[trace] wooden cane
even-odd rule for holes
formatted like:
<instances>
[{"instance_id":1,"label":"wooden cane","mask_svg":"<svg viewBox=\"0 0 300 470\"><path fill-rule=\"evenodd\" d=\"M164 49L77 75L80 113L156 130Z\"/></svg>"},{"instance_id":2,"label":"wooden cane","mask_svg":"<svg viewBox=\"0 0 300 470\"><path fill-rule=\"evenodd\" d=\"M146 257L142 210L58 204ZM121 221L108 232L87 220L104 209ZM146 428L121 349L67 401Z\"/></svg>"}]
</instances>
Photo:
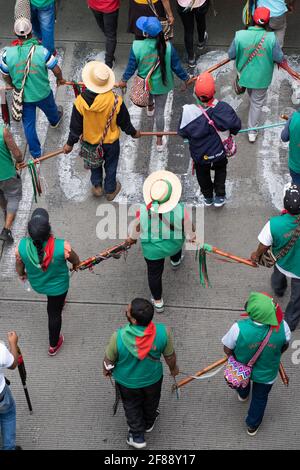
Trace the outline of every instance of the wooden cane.
<instances>
[{"instance_id":1,"label":"wooden cane","mask_svg":"<svg viewBox=\"0 0 300 470\"><path fill-rule=\"evenodd\" d=\"M285 61L281 63L280 62L279 67L287 71L289 75L298 80L300 80L300 74L293 69L288 65L287 61Z\"/></svg>"},{"instance_id":2,"label":"wooden cane","mask_svg":"<svg viewBox=\"0 0 300 470\"><path fill-rule=\"evenodd\" d=\"M283 362L280 362L280 366L279 371L281 379L283 383L287 388L289 384L289 378L285 371L284 367L282 363Z\"/></svg>"},{"instance_id":3,"label":"wooden cane","mask_svg":"<svg viewBox=\"0 0 300 470\"><path fill-rule=\"evenodd\" d=\"M228 359L227 356L223 358L206 367L198 372L193 375L195 376L193 377L188 377L182 380L177 383L177 388L179 388L196 379L194 377L199 377L222 365L226 363ZM173 385L173 389L175 390L175 385Z\"/></svg>"},{"instance_id":4,"label":"wooden cane","mask_svg":"<svg viewBox=\"0 0 300 470\"><path fill-rule=\"evenodd\" d=\"M57 150L49 153L39 158L33 159L34 165L35 165L41 162L59 155L65 152L63 148L61 148ZM18 164L17 169L23 169L27 167L28 167L28 163L24 162Z\"/></svg>"},{"instance_id":5,"label":"wooden cane","mask_svg":"<svg viewBox=\"0 0 300 470\"><path fill-rule=\"evenodd\" d=\"M165 131L159 132L145 131L141 131L140 134L142 136L157 136L172 135L176 135L179 134L175 131Z\"/></svg>"},{"instance_id":6,"label":"wooden cane","mask_svg":"<svg viewBox=\"0 0 300 470\"><path fill-rule=\"evenodd\" d=\"M211 246L212 252L216 254L233 260L233 261L253 267L257 268L258 266L256 263L248 259L246 259L239 257L227 252L225 252L217 248L218 247ZM208 254L210 251L211 250L207 250Z\"/></svg>"},{"instance_id":7,"label":"wooden cane","mask_svg":"<svg viewBox=\"0 0 300 470\"><path fill-rule=\"evenodd\" d=\"M213 72L224 65L230 62L232 60L228 58L227 58L225 59L204 71L203 73L208 72L206 73L211 73ZM192 78L195 82L197 80L197 76Z\"/></svg>"}]
</instances>

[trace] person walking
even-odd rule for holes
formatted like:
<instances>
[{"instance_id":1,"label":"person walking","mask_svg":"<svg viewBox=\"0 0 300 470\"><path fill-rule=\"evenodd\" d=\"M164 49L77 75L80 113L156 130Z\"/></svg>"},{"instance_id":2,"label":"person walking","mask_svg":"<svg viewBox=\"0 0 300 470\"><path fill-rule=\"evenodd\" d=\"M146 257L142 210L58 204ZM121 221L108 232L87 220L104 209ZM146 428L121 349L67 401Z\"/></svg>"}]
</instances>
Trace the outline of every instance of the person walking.
<instances>
[{"instance_id":1,"label":"person walking","mask_svg":"<svg viewBox=\"0 0 300 470\"><path fill-rule=\"evenodd\" d=\"M226 201L226 185L227 165L228 161L223 141L231 136L231 134L237 134L241 127L241 121L232 107L227 102L215 100L215 83L211 74L207 72L199 75L196 81L194 92L198 104L184 105L179 124L178 134L184 139L188 139L189 143L190 151L197 177L204 199L204 205L209 206L222 207ZM211 171L215 172L214 183L211 178Z\"/></svg>"},{"instance_id":2,"label":"person walking","mask_svg":"<svg viewBox=\"0 0 300 470\"><path fill-rule=\"evenodd\" d=\"M34 33L37 38L48 51L52 54L56 54L55 45L55 0L30 0L31 14L31 20L33 28Z\"/></svg>"},{"instance_id":3,"label":"person walking","mask_svg":"<svg viewBox=\"0 0 300 470\"><path fill-rule=\"evenodd\" d=\"M300 108L298 111L294 112L287 122L281 134L281 138L283 142L289 142L289 150L288 165L293 184L300 186Z\"/></svg>"},{"instance_id":4,"label":"person walking","mask_svg":"<svg viewBox=\"0 0 300 470\"><path fill-rule=\"evenodd\" d=\"M167 30L174 27L174 17L170 3L170 0L129 0L128 21L128 25L127 32L134 34L136 40L143 40L144 37L142 32L136 23L139 17L152 17L154 16L158 19L163 21Z\"/></svg>"},{"instance_id":5,"label":"person walking","mask_svg":"<svg viewBox=\"0 0 300 470\"><path fill-rule=\"evenodd\" d=\"M9 387L9 383L4 376L4 369L9 369L14 370L18 364L18 337L15 331L10 331L7 335L9 346L8 350L4 343L0 342L0 424L2 443L2 450L20 450L21 446L16 446L16 408L15 401Z\"/></svg>"},{"instance_id":6,"label":"person walking","mask_svg":"<svg viewBox=\"0 0 300 470\"><path fill-rule=\"evenodd\" d=\"M174 87L174 81L173 72L184 82L186 87L192 82L192 80L182 66L176 50L170 42L166 43L162 30L162 26L156 17L140 17L137 21L137 26L143 33L146 39L142 41L135 40L131 48L128 64L120 82L118 86L122 88L126 88L127 82L134 74L136 70L140 77L146 78L152 67L157 65L149 80L150 88L150 98L147 110L147 116L154 116L157 132L163 132L165 123L164 112L168 94ZM163 151L166 142L162 136L157 136L157 151Z\"/></svg>"},{"instance_id":7,"label":"person walking","mask_svg":"<svg viewBox=\"0 0 300 470\"><path fill-rule=\"evenodd\" d=\"M129 430L127 440L128 445L138 449L146 448L145 434L152 431L159 413L159 406L163 376L163 367L159 357L163 355L173 377L179 374L172 338L170 331L163 323L153 323L154 309L150 302L141 298L135 298L127 307L125 312L128 324L114 332L106 348L103 364L103 373L105 377L113 376L116 384L116 388L121 397Z\"/></svg>"},{"instance_id":8,"label":"person walking","mask_svg":"<svg viewBox=\"0 0 300 470\"><path fill-rule=\"evenodd\" d=\"M0 124L0 205L4 212L5 221L4 222L4 226L0 234L0 240L10 243L14 242L11 230L22 196L22 182L20 177L16 170L13 158L19 163L23 162L23 154L15 142L12 134L6 126Z\"/></svg>"},{"instance_id":9,"label":"person walking","mask_svg":"<svg viewBox=\"0 0 300 470\"><path fill-rule=\"evenodd\" d=\"M248 435L253 436L257 433L263 419L268 400L269 394L278 375L281 357L282 353L288 349L291 333L288 325L283 319L283 314L279 305L275 303L271 296L267 294L256 292L251 292L245 306L249 318L241 320L233 324L231 328L222 339L225 354L229 357L232 356L239 362L246 364L251 360L266 337L270 334L266 345L253 366L249 383L246 387L237 389L238 396L238 400L242 402L247 402L250 395L252 380L252 396L246 420L247 430Z\"/></svg>"},{"instance_id":10,"label":"person walking","mask_svg":"<svg viewBox=\"0 0 300 470\"><path fill-rule=\"evenodd\" d=\"M19 90L20 90L24 73L24 67L32 47L34 47L29 73L24 86L23 109L23 113L22 118L24 130L30 153L34 159L41 157L41 145L36 130L36 108L42 109L47 118L51 127L57 128L60 123L63 116L63 107L56 105L48 76L48 70L52 71L56 77L58 86L65 83L60 69L57 60L49 51L39 44L38 40L32 37L32 26L29 20L25 18L21 18L15 21L14 30L19 40L19 44L15 46L5 48L2 57L0 68L4 79L7 84Z\"/></svg>"},{"instance_id":11,"label":"person walking","mask_svg":"<svg viewBox=\"0 0 300 470\"><path fill-rule=\"evenodd\" d=\"M105 36L106 40L105 64L112 69L115 61L115 52L117 44L117 39L118 19L120 4L120 0L88 0L88 5L95 17L97 23L99 27Z\"/></svg>"},{"instance_id":12,"label":"person walking","mask_svg":"<svg viewBox=\"0 0 300 470\"><path fill-rule=\"evenodd\" d=\"M81 138L81 154L86 162L86 155L96 155L98 146L102 141L103 155L103 164L105 171L104 190L108 201L112 201L121 189L121 183L117 181L116 176L120 152L120 129L134 138L140 138L140 132L132 125L127 108L122 98L112 91L115 84L115 76L112 70L106 65L97 61L92 61L83 66L82 77L86 90L76 98L73 108L70 125L70 130L68 140L64 147L64 152L67 154L71 152L75 143ZM98 167L91 169L92 194L97 197L103 196L103 169L101 161Z\"/></svg>"},{"instance_id":13,"label":"person walking","mask_svg":"<svg viewBox=\"0 0 300 470\"><path fill-rule=\"evenodd\" d=\"M300 319L300 186L291 185L285 190L284 203L284 210L281 215L272 217L263 228L258 237L259 243L257 250L251 254L251 259L255 262L259 262L262 255L271 248L276 260L273 273L271 277L271 284L275 294L279 297L283 296L287 288L287 279L291 278L291 294L290 299L285 311L285 319L292 332L296 329Z\"/></svg>"},{"instance_id":14,"label":"person walking","mask_svg":"<svg viewBox=\"0 0 300 470\"><path fill-rule=\"evenodd\" d=\"M184 41L187 54L187 62L190 68L194 68L196 65L196 57L194 47L194 25L196 21L198 39L197 48L199 52L203 51L208 38L208 34L206 30L206 15L209 9L210 0L177 0L177 9L184 28Z\"/></svg>"},{"instance_id":15,"label":"person walking","mask_svg":"<svg viewBox=\"0 0 300 470\"><path fill-rule=\"evenodd\" d=\"M24 282L28 280L33 290L36 292L47 296L48 327L49 329L49 345L48 355L53 356L57 354L61 347L64 341L64 336L61 332L62 317L62 313L69 287L69 271L67 265L67 261L73 265L74 270L80 262L79 257L72 249L69 242L62 239L58 239L53 236L50 225L48 212L45 209L39 208L34 211L28 224L28 231L29 237L22 238L16 248L16 269L20 279Z\"/></svg>"},{"instance_id":16,"label":"person walking","mask_svg":"<svg viewBox=\"0 0 300 470\"><path fill-rule=\"evenodd\" d=\"M171 266L173 270L177 270L180 266L183 259L182 249L187 234L189 241L195 240L195 235L193 227L183 203L179 203L181 195L182 189L180 181L176 175L168 171L159 170L153 173L144 181L143 190L145 204L140 205L140 209L137 213L137 217L128 239L130 243L140 237L143 254L147 265L148 279L149 286L152 296L151 300L157 313L162 313L164 310L164 301L162 295L162 277L164 269L165 258L170 257Z\"/></svg>"},{"instance_id":17,"label":"person walking","mask_svg":"<svg viewBox=\"0 0 300 470\"><path fill-rule=\"evenodd\" d=\"M255 25L250 27L246 30L242 30L237 32L228 52L229 59L235 59L238 73L235 84L235 88L238 94L243 93L246 88L250 99L250 106L248 118L248 128L254 128L258 126L261 116L262 110L269 86L272 81L274 64L283 62L284 56L274 32L267 31L270 18L270 9L262 7L256 9L254 13L253 18ZM254 143L257 137L257 130L251 130L248 134L249 142Z\"/></svg>"}]
</instances>

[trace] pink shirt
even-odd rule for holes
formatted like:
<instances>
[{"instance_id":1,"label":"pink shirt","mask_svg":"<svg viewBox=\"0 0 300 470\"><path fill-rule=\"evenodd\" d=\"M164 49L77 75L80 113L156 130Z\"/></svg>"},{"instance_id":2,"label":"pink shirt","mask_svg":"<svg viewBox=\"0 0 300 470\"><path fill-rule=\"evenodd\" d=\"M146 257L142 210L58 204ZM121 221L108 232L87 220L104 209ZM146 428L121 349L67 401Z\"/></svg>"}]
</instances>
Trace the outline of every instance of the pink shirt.
<instances>
[{"instance_id":1,"label":"pink shirt","mask_svg":"<svg viewBox=\"0 0 300 470\"><path fill-rule=\"evenodd\" d=\"M189 6L191 4L192 0L177 0L178 3L181 7L185 8ZM207 1L205 0L195 0L194 5L193 3L193 8L196 8L201 6Z\"/></svg>"}]
</instances>

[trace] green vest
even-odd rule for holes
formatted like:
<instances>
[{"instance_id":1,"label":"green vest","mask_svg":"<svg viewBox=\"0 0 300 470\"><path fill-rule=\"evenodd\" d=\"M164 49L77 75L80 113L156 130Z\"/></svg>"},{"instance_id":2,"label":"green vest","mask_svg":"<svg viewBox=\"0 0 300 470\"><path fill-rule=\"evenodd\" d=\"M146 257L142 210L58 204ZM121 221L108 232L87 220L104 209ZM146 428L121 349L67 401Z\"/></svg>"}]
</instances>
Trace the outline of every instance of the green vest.
<instances>
[{"instance_id":1,"label":"green vest","mask_svg":"<svg viewBox=\"0 0 300 470\"><path fill-rule=\"evenodd\" d=\"M0 181L8 180L9 179L15 176L16 176L16 171L14 163L11 155L9 149L8 149L4 140L4 126L0 124Z\"/></svg>"},{"instance_id":2,"label":"green vest","mask_svg":"<svg viewBox=\"0 0 300 470\"><path fill-rule=\"evenodd\" d=\"M270 224L272 239L273 237L272 249L275 255L287 244L290 239L292 235L293 231L297 226L295 222L297 217L290 214L282 214L284 215L277 216L270 219ZM285 270L292 273L298 277L300 277L300 239L299 237L295 244L285 256L277 261L278 265Z\"/></svg>"},{"instance_id":3,"label":"green vest","mask_svg":"<svg viewBox=\"0 0 300 470\"><path fill-rule=\"evenodd\" d=\"M141 360L132 355L125 346L121 338L121 329L118 330L117 335L117 343L118 359L114 369L113 370L113 376L116 382L128 388L140 388L149 386L159 381L163 374L163 369L160 357L166 347L168 338L165 324L155 323L156 327L156 335L153 346L145 359ZM138 327L143 331L144 331L146 327Z\"/></svg>"},{"instance_id":4,"label":"green vest","mask_svg":"<svg viewBox=\"0 0 300 470\"><path fill-rule=\"evenodd\" d=\"M60 239L55 239L55 244L53 257L51 262L45 272L33 265L29 259L26 252L26 243L27 237L20 240L19 249L19 253L22 260L25 265L25 267L29 281L32 287L37 293L49 296L56 296L64 294L69 288L69 274L67 265L64 254L64 240Z\"/></svg>"},{"instance_id":5,"label":"green vest","mask_svg":"<svg viewBox=\"0 0 300 470\"><path fill-rule=\"evenodd\" d=\"M44 47L35 39L29 39L21 45L6 48L6 61L13 84L17 89L21 89L22 80L24 75L24 71L28 54L32 45L35 44L36 46L31 65L29 74L25 83L24 94L24 102L32 103L33 102L37 102L48 97L51 91L48 75L48 71L45 62Z\"/></svg>"},{"instance_id":6,"label":"green vest","mask_svg":"<svg viewBox=\"0 0 300 470\"><path fill-rule=\"evenodd\" d=\"M292 118L289 125L290 140L289 147L289 156L288 165L290 169L297 173L300 173L300 112L293 112Z\"/></svg>"},{"instance_id":7,"label":"green vest","mask_svg":"<svg viewBox=\"0 0 300 470\"><path fill-rule=\"evenodd\" d=\"M258 89L262 89L267 88L271 83L274 69L273 50L276 40L275 32L267 32L263 45L259 53L247 64L242 72L239 80L239 84L247 88ZM236 67L239 72L248 59L250 54L253 52L265 33L265 29L258 27L249 27L248 30L243 30L236 32L235 38L236 52Z\"/></svg>"},{"instance_id":8,"label":"green vest","mask_svg":"<svg viewBox=\"0 0 300 470\"><path fill-rule=\"evenodd\" d=\"M160 219L159 214L147 210L145 205L140 205L140 221L141 233L140 237L143 254L146 259L152 260L156 260L172 256L179 252L181 250L185 240L183 229L184 213L184 205L180 202L171 212L162 214L162 220Z\"/></svg>"},{"instance_id":9,"label":"green vest","mask_svg":"<svg viewBox=\"0 0 300 470\"><path fill-rule=\"evenodd\" d=\"M267 345L264 349L259 358L253 367L251 377L252 380L259 383L269 383L276 379L279 369L281 354L281 350L286 341L286 339L283 322L282 322L278 332L274 329ZM240 330L235 349L234 350L234 354L237 360L242 363L247 364L254 355L263 340L267 334L269 327L268 325L257 325L250 318L248 319L239 321L238 324Z\"/></svg>"},{"instance_id":10,"label":"green vest","mask_svg":"<svg viewBox=\"0 0 300 470\"><path fill-rule=\"evenodd\" d=\"M140 77L145 78L153 65L155 64L158 56L156 45L156 39L149 38L144 40L135 40L132 45L134 54L138 65L138 74ZM171 44L167 43L165 59L166 67L166 85L163 84L160 65L150 77L150 92L153 94L166 94L174 88L174 79L171 67Z\"/></svg>"},{"instance_id":11,"label":"green vest","mask_svg":"<svg viewBox=\"0 0 300 470\"><path fill-rule=\"evenodd\" d=\"M34 6L40 8L45 8L49 6L54 3L54 0L30 0L30 3Z\"/></svg>"}]
</instances>

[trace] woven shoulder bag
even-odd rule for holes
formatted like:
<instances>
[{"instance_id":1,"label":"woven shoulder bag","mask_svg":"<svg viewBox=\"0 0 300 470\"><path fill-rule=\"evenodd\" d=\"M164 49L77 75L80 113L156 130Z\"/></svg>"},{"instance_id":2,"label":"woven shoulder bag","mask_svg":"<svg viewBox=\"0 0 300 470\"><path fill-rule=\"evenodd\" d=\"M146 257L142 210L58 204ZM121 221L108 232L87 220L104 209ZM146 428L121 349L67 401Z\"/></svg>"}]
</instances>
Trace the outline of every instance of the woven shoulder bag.
<instances>
[{"instance_id":1,"label":"woven shoulder bag","mask_svg":"<svg viewBox=\"0 0 300 470\"><path fill-rule=\"evenodd\" d=\"M11 107L12 115L13 119L18 122L21 121L23 113L23 100L25 84L28 76L30 72L30 68L32 60L33 55L35 51L35 45L32 45L29 52L27 57L26 64L22 81L21 88L20 90L13 89L12 104L12 109Z\"/></svg>"}]
</instances>

